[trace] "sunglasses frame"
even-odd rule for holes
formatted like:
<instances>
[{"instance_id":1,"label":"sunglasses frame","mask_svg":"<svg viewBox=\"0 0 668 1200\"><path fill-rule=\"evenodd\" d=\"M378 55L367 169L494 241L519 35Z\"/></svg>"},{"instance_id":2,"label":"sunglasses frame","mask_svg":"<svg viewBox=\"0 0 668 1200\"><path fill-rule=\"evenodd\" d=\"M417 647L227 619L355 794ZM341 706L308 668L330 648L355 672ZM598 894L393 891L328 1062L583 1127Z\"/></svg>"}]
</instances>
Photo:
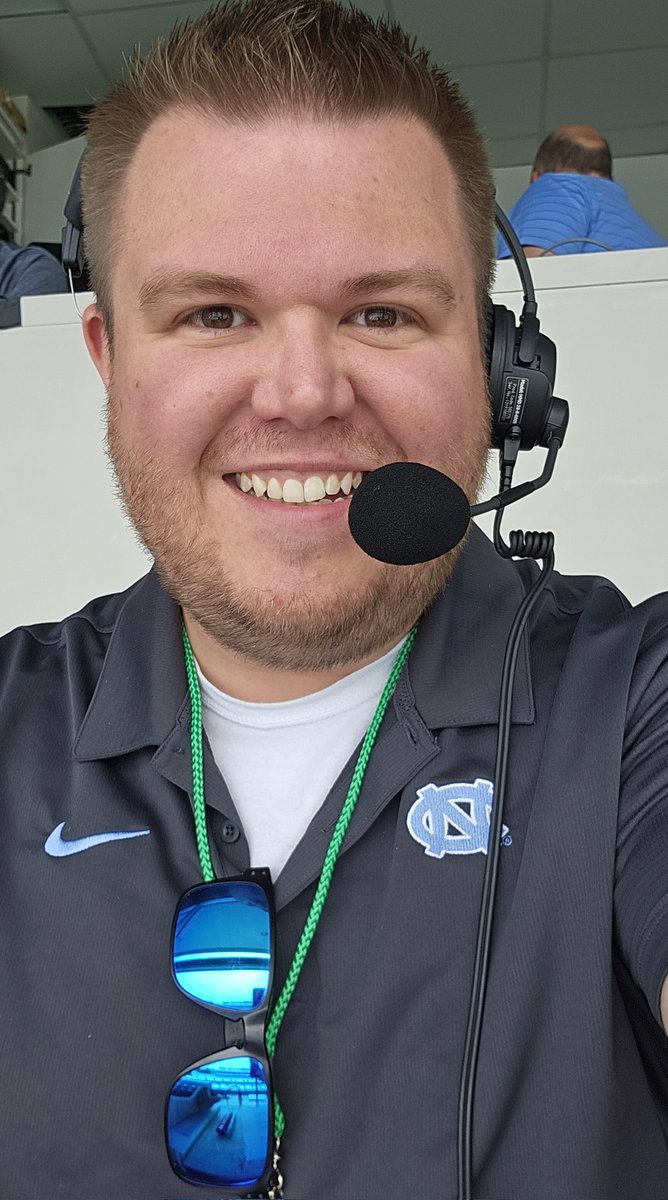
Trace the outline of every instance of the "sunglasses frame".
<instances>
[{"instance_id":1,"label":"sunglasses frame","mask_svg":"<svg viewBox=\"0 0 668 1200\"><path fill-rule=\"evenodd\" d=\"M272 1179L274 1156L274 1109L272 1072L265 1042L273 985L275 958L275 913L271 875L268 868L251 868L240 875L200 884L186 890L178 900L173 921L170 943L172 976L177 987L189 1000L223 1017L225 1022L223 1033L226 1044L224 1048L192 1063L176 1076L168 1090L164 1118L166 1146L171 1168L180 1179L196 1186L220 1189L233 1197L251 1198L266 1195ZM267 1152L262 1174L251 1187L217 1182L213 1179L204 1181L190 1177L174 1159L170 1143L168 1117L172 1091L177 1082L192 1071L213 1063L247 1056L252 1057L261 1063L266 1075L268 1095ZM263 1002L258 1008L246 1013L198 999L189 993L178 983L174 966L174 947L177 922L186 898L201 892L203 900L208 890L238 883L252 883L258 885L266 895L269 926L269 970L267 986Z\"/></svg>"}]
</instances>

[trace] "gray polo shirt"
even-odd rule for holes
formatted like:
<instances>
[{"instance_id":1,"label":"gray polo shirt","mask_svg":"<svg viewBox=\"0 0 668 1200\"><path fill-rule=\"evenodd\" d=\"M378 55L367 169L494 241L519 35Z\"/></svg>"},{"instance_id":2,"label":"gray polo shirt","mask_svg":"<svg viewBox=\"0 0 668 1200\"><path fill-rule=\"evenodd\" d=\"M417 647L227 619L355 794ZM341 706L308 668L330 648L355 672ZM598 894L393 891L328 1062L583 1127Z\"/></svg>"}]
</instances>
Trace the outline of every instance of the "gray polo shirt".
<instances>
[{"instance_id":1,"label":"gray polo shirt","mask_svg":"<svg viewBox=\"0 0 668 1200\"><path fill-rule=\"evenodd\" d=\"M182 996L171 979L168 941L180 893L200 880L190 803L189 712L177 607L151 573L123 595L101 598L61 624L20 629L0 640L0 803L2 807L0 939L0 1197L4 1200L165 1200L226 1195L180 1182L170 1170L163 1144L163 1104L172 1079L193 1061L223 1047L223 1020ZM520 655L515 692L498 903L476 1094L474 1142L475 1200L664 1200L668 1195L668 1066L657 1006L668 963L668 599L663 596L633 610L606 580L556 577L534 613ZM456 1196L456 1110L493 779L499 684L507 630L536 567L503 562L475 530L445 593L428 611L378 739L317 933L279 1036L275 1064L276 1088L285 1112L285 1195L288 1200L445 1200ZM287 972L352 768L348 765L276 883L278 984ZM214 865L222 877L248 866L247 844L225 784L206 748L205 783ZM109 832L141 835L84 844L78 840ZM76 853L62 854L63 840L79 842Z\"/></svg>"}]
</instances>

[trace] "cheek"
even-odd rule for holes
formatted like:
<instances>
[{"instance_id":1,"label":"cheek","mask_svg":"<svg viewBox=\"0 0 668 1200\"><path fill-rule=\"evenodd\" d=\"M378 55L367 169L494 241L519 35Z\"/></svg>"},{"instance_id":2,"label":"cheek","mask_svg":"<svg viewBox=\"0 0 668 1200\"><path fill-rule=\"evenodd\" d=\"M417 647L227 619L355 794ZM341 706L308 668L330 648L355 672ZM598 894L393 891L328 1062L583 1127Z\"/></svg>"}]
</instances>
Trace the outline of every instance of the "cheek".
<instances>
[{"instance_id":1,"label":"cheek","mask_svg":"<svg viewBox=\"0 0 668 1200\"><path fill-rule=\"evenodd\" d=\"M213 438L219 433L221 424L232 405L227 388L211 381L211 372L202 369L203 364L174 359L162 350L154 355L118 357L118 362L123 364L122 370L113 373L110 391L110 412L116 432L126 446L141 455L150 455L175 464L191 465L198 462Z\"/></svg>"},{"instance_id":2,"label":"cheek","mask_svg":"<svg viewBox=\"0 0 668 1200\"><path fill-rule=\"evenodd\" d=\"M477 361L457 362L451 357L445 367L441 359L426 365L423 370L411 378L404 378L400 386L394 388L394 403L388 408L385 418L388 430L401 447L408 458L440 468L450 460L454 451L456 455L477 449L488 437L489 410L484 372Z\"/></svg>"}]
</instances>

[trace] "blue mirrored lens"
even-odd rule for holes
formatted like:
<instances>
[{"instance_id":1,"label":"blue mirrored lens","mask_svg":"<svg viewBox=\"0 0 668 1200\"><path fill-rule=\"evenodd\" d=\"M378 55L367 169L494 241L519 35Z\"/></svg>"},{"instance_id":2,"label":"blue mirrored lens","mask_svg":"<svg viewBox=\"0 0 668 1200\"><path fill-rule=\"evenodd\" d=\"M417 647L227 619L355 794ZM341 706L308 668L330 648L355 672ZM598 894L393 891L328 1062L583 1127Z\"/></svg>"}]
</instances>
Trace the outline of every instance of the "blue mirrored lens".
<instances>
[{"instance_id":1,"label":"blue mirrored lens","mask_svg":"<svg viewBox=\"0 0 668 1200\"><path fill-rule=\"evenodd\" d=\"M263 1065L259 1060L247 1055L214 1062L206 1066L196 1068L178 1078L170 1092L167 1114L167 1140L173 1167L181 1177L191 1182L214 1186L232 1186L251 1187L258 1183L264 1173L270 1149L270 1120L268 1083Z\"/></svg>"},{"instance_id":2,"label":"blue mirrored lens","mask_svg":"<svg viewBox=\"0 0 668 1200\"><path fill-rule=\"evenodd\" d=\"M264 1003L269 984L270 970L270 919L266 892L255 883L221 881L192 889L184 898L177 913L173 946L173 968L177 983L188 996L202 1002L242 1012L254 1011Z\"/></svg>"}]
</instances>

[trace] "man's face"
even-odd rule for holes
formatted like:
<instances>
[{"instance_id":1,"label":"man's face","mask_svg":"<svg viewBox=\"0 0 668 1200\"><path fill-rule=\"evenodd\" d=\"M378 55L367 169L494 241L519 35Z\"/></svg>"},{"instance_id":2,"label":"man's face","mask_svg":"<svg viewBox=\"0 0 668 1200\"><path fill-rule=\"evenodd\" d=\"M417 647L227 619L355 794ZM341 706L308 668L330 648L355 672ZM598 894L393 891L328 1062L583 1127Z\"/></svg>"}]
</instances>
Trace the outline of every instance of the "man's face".
<instances>
[{"instance_id":1,"label":"man's face","mask_svg":"<svg viewBox=\"0 0 668 1200\"><path fill-rule=\"evenodd\" d=\"M287 119L250 129L189 112L171 112L154 123L141 142L127 174L119 215L120 247L112 278L114 338L111 358L95 308L86 313L86 340L109 390L109 446L127 507L169 590L214 639L268 666L314 669L360 661L399 639L443 584L453 557L413 567L391 567L368 558L354 543L348 528L349 491L365 473L396 459L422 462L451 474L472 499L482 478L488 442L488 408L477 326L473 270L452 169L436 138L417 121L383 119L344 126Z\"/></svg>"}]
</instances>

